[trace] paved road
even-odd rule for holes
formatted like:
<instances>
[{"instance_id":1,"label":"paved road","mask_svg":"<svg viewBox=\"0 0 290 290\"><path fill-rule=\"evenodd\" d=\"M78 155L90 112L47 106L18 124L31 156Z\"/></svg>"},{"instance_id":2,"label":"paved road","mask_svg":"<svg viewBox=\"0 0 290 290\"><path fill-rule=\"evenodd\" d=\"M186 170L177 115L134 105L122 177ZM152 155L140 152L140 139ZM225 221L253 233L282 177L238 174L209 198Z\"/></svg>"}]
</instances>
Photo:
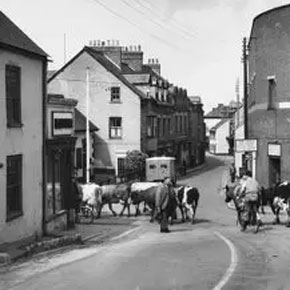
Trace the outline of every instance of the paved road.
<instances>
[{"instance_id":1,"label":"paved road","mask_svg":"<svg viewBox=\"0 0 290 290\"><path fill-rule=\"evenodd\" d=\"M178 289L194 289L198 290L209 289L217 290L222 289L236 290L241 289L267 290L290 289L289 276L290 272L289 229L283 226L272 226L270 222L273 218L269 210L263 218L265 224L258 234L254 234L251 228L243 234L235 224L235 212L225 206L221 189L227 180L227 166L231 159L223 157L218 158L208 157L208 166L186 178L178 182L182 184L190 184L199 188L201 196L195 225L177 223L172 226L170 234L160 234L158 225L148 223L148 217L140 218L139 227L129 235L103 246L92 246L71 251L51 257L32 260L23 265L0 277L0 288L5 289L87 289L149 290Z\"/></svg>"}]
</instances>

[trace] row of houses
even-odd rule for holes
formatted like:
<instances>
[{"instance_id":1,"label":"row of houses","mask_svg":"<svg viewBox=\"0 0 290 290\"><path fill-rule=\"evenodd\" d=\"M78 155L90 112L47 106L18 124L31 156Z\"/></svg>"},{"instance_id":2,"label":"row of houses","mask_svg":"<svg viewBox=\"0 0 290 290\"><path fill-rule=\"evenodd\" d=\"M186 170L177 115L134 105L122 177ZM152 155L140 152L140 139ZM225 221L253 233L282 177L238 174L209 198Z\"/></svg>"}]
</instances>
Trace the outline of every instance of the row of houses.
<instances>
[{"instance_id":1,"label":"row of houses","mask_svg":"<svg viewBox=\"0 0 290 290\"><path fill-rule=\"evenodd\" d=\"M246 69L247 77L245 81L247 87L246 94L246 106L236 112L236 131L235 161L237 169L244 168L250 169L261 185L266 187L272 186L281 180L289 180L290 176L290 157L289 153L290 147L290 86L289 77L290 69L289 65L290 53L290 30L289 26L290 12L290 5L285 5L264 12L258 15L254 18L247 46L246 60ZM246 120L248 126L244 126Z\"/></svg>"},{"instance_id":2,"label":"row of houses","mask_svg":"<svg viewBox=\"0 0 290 290\"><path fill-rule=\"evenodd\" d=\"M234 151L234 145L235 123L234 117L235 113L241 105L239 102L231 101L229 105L219 104L209 112L204 116L206 127L206 132L208 147L208 151L213 154L228 155L232 155Z\"/></svg>"},{"instance_id":3,"label":"row of houses","mask_svg":"<svg viewBox=\"0 0 290 290\"><path fill-rule=\"evenodd\" d=\"M54 231L66 227L74 222L73 176L84 180L86 171L86 159L90 160L91 175L100 182L105 174L117 179L124 174L124 158L128 150L138 150L153 156L167 155L176 157L177 165L185 163L190 167L204 162L205 137L205 127L203 119L203 108L200 97L189 97L186 90L170 83L161 76L161 66L157 59L151 59L144 65L141 47L121 47L117 41L107 42L95 41L86 46L58 71L48 72L47 67L49 56L29 38L8 18L0 11L0 79L2 83L0 97L0 143L0 243L9 242ZM90 144L86 144L86 125L89 118L89 126ZM90 154L86 156L88 147Z\"/></svg>"}]
</instances>

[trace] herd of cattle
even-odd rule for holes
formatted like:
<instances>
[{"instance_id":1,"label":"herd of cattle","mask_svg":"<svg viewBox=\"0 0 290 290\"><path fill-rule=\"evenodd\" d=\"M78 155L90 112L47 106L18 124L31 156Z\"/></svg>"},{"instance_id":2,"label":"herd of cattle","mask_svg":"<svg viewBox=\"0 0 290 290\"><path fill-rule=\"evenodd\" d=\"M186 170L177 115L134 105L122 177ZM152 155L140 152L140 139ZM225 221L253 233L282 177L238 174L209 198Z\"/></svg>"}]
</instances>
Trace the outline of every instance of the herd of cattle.
<instances>
[{"instance_id":1,"label":"herd of cattle","mask_svg":"<svg viewBox=\"0 0 290 290\"><path fill-rule=\"evenodd\" d=\"M113 208L113 204L119 203L123 205L122 209L119 215L122 216L127 209L128 217L130 217L130 209L132 204L135 208L135 216L140 215L140 206L143 202L144 207L142 211L145 211L147 205L151 210L151 217L150 222L153 222L155 218L155 200L157 188L160 184L159 182L134 182L132 183L127 183L103 185L101 186L94 183L82 184L77 184L78 197L82 204L86 204L90 206L95 210L97 218L101 217L101 212L104 205L107 204L110 210L115 217L117 214ZM189 186L173 187L175 204L172 212L170 216L171 218L171 224L175 218L176 220L176 209L179 208L182 216L182 223L189 218L193 224L196 211L198 205L199 195L197 188Z\"/></svg>"}]
</instances>

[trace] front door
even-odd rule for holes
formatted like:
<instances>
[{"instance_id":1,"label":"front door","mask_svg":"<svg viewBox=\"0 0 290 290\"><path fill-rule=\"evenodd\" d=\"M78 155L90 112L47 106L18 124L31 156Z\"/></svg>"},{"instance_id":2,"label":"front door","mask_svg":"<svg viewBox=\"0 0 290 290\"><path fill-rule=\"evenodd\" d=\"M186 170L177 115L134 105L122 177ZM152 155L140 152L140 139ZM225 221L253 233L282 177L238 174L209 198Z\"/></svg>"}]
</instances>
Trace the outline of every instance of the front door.
<instances>
[{"instance_id":1,"label":"front door","mask_svg":"<svg viewBox=\"0 0 290 290\"><path fill-rule=\"evenodd\" d=\"M272 186L280 182L281 178L281 162L280 158L269 158L269 186Z\"/></svg>"}]
</instances>

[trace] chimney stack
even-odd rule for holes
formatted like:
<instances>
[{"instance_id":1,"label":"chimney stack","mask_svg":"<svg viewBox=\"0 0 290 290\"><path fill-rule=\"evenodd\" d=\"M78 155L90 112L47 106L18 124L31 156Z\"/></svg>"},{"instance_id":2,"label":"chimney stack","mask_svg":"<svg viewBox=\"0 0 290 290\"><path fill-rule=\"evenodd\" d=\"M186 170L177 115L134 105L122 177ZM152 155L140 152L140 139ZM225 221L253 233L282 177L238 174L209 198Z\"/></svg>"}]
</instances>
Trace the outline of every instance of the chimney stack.
<instances>
[{"instance_id":1,"label":"chimney stack","mask_svg":"<svg viewBox=\"0 0 290 290\"><path fill-rule=\"evenodd\" d=\"M122 51L122 62L127 64L129 67L135 71L140 71L142 70L143 62L143 52L140 45L136 46L137 45L130 45L128 50L128 47L124 47Z\"/></svg>"},{"instance_id":2,"label":"chimney stack","mask_svg":"<svg viewBox=\"0 0 290 290\"><path fill-rule=\"evenodd\" d=\"M148 61L147 65L151 67L153 71L157 73L159 76L161 73L161 66L159 62L158 58L149 58Z\"/></svg>"}]
</instances>

